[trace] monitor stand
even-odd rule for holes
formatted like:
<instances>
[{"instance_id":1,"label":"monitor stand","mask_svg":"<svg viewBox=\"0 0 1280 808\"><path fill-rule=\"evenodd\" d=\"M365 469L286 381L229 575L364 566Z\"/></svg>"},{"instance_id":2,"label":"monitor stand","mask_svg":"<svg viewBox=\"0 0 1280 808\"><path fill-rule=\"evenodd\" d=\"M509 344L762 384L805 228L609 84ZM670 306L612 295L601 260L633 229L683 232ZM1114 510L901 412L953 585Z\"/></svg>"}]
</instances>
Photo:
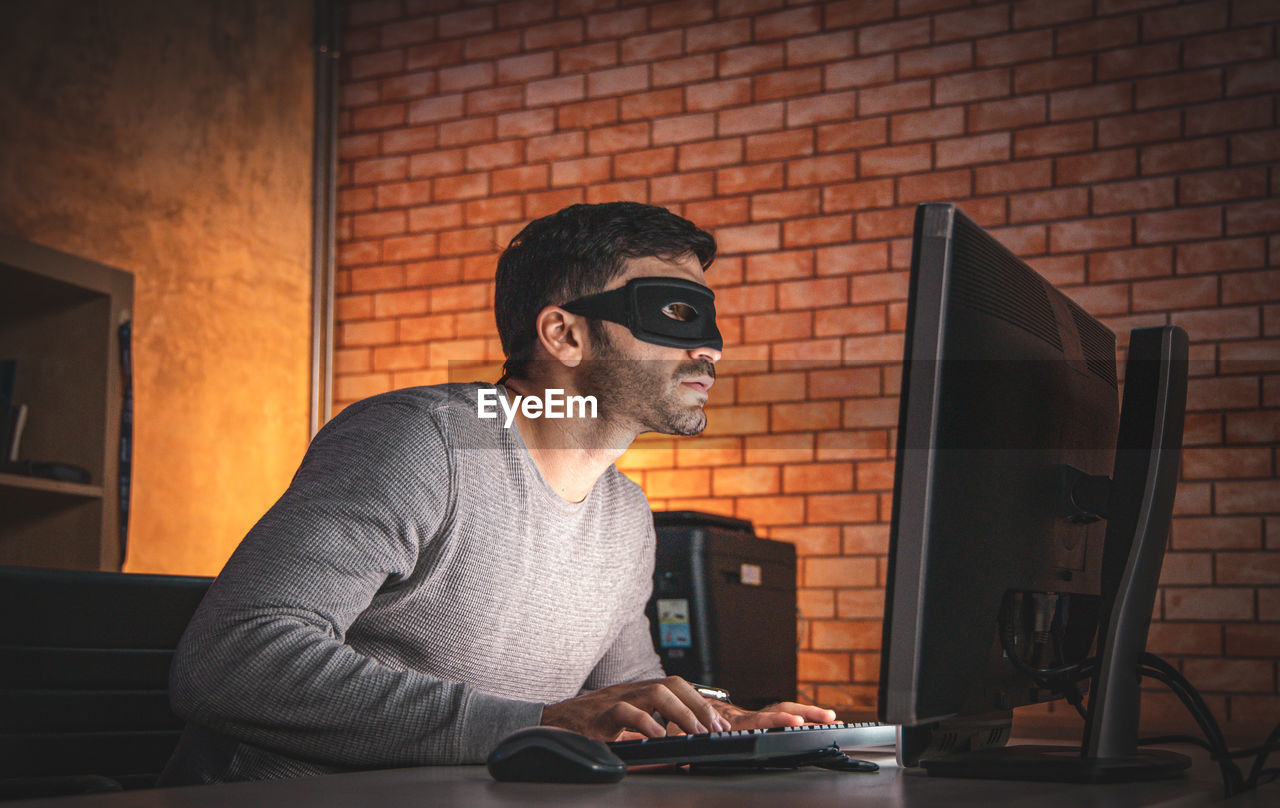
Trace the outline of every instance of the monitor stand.
<instances>
[{"instance_id":1,"label":"monitor stand","mask_svg":"<svg viewBox=\"0 0 1280 808\"><path fill-rule=\"evenodd\" d=\"M930 775L975 778L1105 783L1163 779L1177 776L1191 764L1186 755L1137 747L1140 695L1139 659L1145 645L1171 519L1179 466L1187 384L1188 338L1176 325L1132 330L1126 367L1124 392L1113 477L1105 516L1108 522L1102 570L1099 661L1092 679L1083 743L1079 746L1014 746L921 760Z\"/></svg>"}]
</instances>

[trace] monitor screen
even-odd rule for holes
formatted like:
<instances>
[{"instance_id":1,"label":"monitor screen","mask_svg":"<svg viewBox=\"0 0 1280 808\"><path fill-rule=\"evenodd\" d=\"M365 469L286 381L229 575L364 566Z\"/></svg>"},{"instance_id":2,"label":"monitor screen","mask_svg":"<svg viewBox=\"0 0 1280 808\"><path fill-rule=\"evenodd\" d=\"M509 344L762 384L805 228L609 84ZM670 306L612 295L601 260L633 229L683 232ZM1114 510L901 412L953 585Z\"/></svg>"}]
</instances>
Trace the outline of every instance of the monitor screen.
<instances>
[{"instance_id":1,"label":"monitor screen","mask_svg":"<svg viewBox=\"0 0 1280 808\"><path fill-rule=\"evenodd\" d=\"M1096 629L1105 523L1073 515L1064 508L1063 488L1074 475L1107 476L1113 468L1119 414L1114 335L952 205L928 204L917 209L898 435L880 691L881 720L909 726L1008 709L1057 697L1009 665L999 631L1012 625L1015 648L1037 668L1078 660L1087 655Z\"/></svg>"}]
</instances>

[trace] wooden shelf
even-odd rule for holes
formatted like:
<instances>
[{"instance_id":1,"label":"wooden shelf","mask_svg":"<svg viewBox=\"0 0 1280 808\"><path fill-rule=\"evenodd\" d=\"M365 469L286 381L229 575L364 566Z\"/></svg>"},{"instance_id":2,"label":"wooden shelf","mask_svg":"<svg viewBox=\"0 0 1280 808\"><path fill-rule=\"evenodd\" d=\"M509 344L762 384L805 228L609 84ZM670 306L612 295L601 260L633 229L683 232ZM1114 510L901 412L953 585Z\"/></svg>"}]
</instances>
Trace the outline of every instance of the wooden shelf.
<instances>
[{"instance_id":1,"label":"wooden shelf","mask_svg":"<svg viewBox=\"0 0 1280 808\"><path fill-rule=\"evenodd\" d=\"M0 473L0 487L14 489L21 489L66 495L70 497L89 498L102 498L104 494L103 486L84 484L20 475Z\"/></svg>"},{"instance_id":2,"label":"wooden shelf","mask_svg":"<svg viewBox=\"0 0 1280 808\"><path fill-rule=\"evenodd\" d=\"M119 459L123 393L119 327L132 318L133 276L126 272L0 233L0 360L15 360L14 402L29 406L18 460L65 463L88 470L88 485L12 474L0 475L0 564L90 570L120 570L123 558L120 504Z\"/></svg>"}]
</instances>

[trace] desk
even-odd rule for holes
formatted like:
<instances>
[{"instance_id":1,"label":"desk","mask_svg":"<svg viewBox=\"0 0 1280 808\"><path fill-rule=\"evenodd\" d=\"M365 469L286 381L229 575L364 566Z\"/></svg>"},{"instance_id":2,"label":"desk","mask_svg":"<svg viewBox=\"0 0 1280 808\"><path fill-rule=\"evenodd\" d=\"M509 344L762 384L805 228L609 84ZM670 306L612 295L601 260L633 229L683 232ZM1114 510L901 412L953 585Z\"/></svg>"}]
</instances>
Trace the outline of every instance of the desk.
<instances>
[{"instance_id":1,"label":"desk","mask_svg":"<svg viewBox=\"0 0 1280 808\"><path fill-rule=\"evenodd\" d=\"M1101 786L930 778L920 770L901 770L886 752L855 752L856 756L877 761L883 769L877 774L842 773L810 768L794 771L721 775L693 775L686 772L632 774L616 785L515 784L494 782L482 766L433 767L363 772L280 781L268 781L4 803L5 808L262 808L326 808L330 806L377 806L381 808L436 806L583 806L689 808L800 808L862 804L875 806L997 808L1022 805L1051 808L1214 805L1257 807L1280 805L1280 782L1223 803L1217 767L1199 749L1171 746L1193 757L1193 769L1182 780Z\"/></svg>"}]
</instances>

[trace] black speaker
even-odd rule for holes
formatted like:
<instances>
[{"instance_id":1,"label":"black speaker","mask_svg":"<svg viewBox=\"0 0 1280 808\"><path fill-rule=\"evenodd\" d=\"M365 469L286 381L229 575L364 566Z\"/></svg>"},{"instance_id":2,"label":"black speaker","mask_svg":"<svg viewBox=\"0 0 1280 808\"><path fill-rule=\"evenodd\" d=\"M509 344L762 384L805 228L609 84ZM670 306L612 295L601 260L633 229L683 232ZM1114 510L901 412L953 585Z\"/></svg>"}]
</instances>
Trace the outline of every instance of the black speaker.
<instances>
[{"instance_id":1,"label":"black speaker","mask_svg":"<svg viewBox=\"0 0 1280 808\"><path fill-rule=\"evenodd\" d=\"M751 708L796 697L797 636L796 631L796 558L794 544L755 537L751 522L692 511L654 512L657 541L654 588L647 610L655 645L667 674L727 689L736 704Z\"/></svg>"}]
</instances>

